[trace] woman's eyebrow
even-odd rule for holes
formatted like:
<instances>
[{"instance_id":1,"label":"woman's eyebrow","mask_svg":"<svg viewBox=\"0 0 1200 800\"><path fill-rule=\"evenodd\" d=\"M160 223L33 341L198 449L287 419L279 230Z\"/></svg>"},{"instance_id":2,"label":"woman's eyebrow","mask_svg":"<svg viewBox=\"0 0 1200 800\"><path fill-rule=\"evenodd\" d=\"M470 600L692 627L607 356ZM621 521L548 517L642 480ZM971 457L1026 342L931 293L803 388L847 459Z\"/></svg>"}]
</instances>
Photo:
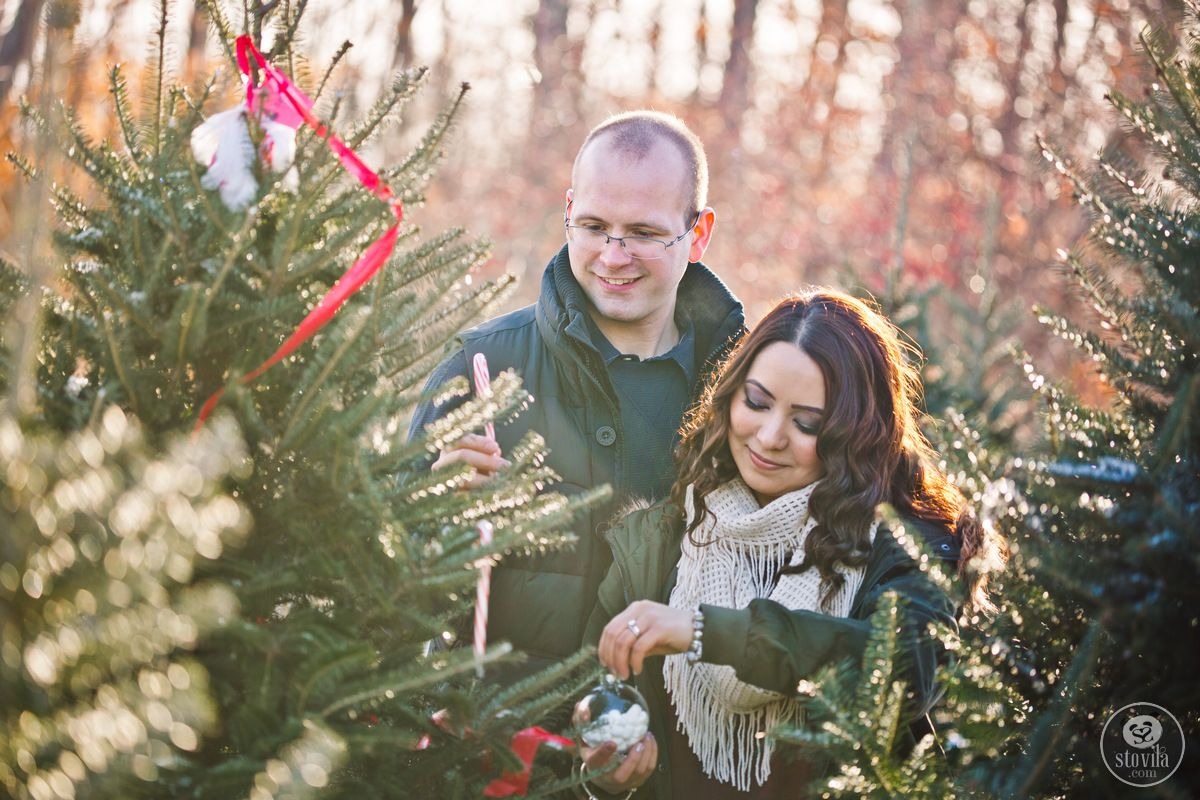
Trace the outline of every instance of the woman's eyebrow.
<instances>
[{"instance_id":1,"label":"woman's eyebrow","mask_svg":"<svg viewBox=\"0 0 1200 800\"><path fill-rule=\"evenodd\" d=\"M745 383L753 385L756 387L770 398L775 400L775 397L766 387L756 380L752 379L747 379Z\"/></svg>"},{"instance_id":2,"label":"woman's eyebrow","mask_svg":"<svg viewBox=\"0 0 1200 800\"><path fill-rule=\"evenodd\" d=\"M745 383L753 385L770 398L774 400L775 396L764 386L756 380L752 379L747 379ZM818 414L823 414L824 409L800 404L792 404L791 409L798 410L809 411Z\"/></svg>"}]
</instances>

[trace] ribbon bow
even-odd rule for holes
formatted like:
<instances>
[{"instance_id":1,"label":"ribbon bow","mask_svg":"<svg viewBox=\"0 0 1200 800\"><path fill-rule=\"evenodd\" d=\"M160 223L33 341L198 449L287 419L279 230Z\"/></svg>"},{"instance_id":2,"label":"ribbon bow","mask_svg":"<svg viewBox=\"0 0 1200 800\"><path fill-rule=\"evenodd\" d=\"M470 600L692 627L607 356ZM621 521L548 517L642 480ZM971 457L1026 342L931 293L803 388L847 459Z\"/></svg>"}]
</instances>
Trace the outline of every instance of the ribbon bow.
<instances>
[{"instance_id":1,"label":"ribbon bow","mask_svg":"<svg viewBox=\"0 0 1200 800\"><path fill-rule=\"evenodd\" d=\"M290 354L325 325L348 298L356 292L381 268L394 250L403 216L403 205L388 185L360 159L357 153L331 132L312 112L313 102L283 73L267 62L248 36L242 35L236 41L236 58L239 69L247 79L246 105L251 113L260 113L277 123L297 128L303 123L314 129L317 135L323 138L342 164L366 189L389 205L396 221L371 244L271 356L254 369L239 378L239 383L247 385ZM222 387L210 396L202 406L195 428L200 429L226 390ZM256 86L251 81L251 57L259 68L261 77Z\"/></svg>"}]
</instances>

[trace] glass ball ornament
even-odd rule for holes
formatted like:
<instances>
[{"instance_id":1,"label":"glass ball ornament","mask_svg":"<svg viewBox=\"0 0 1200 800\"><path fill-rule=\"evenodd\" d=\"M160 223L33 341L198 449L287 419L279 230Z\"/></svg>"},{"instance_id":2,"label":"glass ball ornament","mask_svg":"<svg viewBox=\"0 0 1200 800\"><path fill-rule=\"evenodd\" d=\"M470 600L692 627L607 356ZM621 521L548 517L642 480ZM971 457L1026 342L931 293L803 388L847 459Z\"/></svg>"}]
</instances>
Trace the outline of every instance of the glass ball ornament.
<instances>
[{"instance_id":1,"label":"glass ball ornament","mask_svg":"<svg viewBox=\"0 0 1200 800\"><path fill-rule=\"evenodd\" d=\"M592 690L575 704L572 716L572 724L576 739L581 747L598 747L609 741L616 742L618 753L624 753L644 737L648 729L648 708L645 700L637 688L623 682L611 674L606 674Z\"/></svg>"}]
</instances>

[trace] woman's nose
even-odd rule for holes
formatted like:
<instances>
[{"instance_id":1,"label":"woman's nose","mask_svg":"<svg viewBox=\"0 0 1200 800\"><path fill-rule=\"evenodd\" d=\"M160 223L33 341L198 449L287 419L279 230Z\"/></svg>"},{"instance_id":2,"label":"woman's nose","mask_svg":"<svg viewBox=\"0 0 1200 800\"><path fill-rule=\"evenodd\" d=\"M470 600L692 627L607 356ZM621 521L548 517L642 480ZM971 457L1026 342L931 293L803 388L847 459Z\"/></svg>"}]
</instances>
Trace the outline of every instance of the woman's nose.
<instances>
[{"instance_id":1,"label":"woman's nose","mask_svg":"<svg viewBox=\"0 0 1200 800\"><path fill-rule=\"evenodd\" d=\"M770 418L763 421L758 429L756 437L762 447L773 450L780 450L786 447L787 442L784 425L781 420Z\"/></svg>"}]
</instances>

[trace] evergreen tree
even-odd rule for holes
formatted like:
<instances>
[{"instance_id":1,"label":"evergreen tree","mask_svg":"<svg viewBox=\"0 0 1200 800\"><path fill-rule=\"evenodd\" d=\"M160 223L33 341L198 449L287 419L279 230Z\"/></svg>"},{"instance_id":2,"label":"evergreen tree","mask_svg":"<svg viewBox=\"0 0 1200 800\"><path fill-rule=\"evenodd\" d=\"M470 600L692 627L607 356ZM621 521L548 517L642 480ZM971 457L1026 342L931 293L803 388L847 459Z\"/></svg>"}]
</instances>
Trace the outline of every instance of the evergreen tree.
<instances>
[{"instance_id":1,"label":"evergreen tree","mask_svg":"<svg viewBox=\"0 0 1200 800\"><path fill-rule=\"evenodd\" d=\"M1036 534L1059 542L1045 553L1039 566L1064 621L1043 649L1082 676L1075 687L1064 682L1056 700L1075 695L1051 736L1052 716L1039 721L1030 736L1044 738L1054 758L1023 759L1007 787L1016 791L1087 785L1090 796L1121 796L1128 790L1104 768L1099 745L1101 730L1113 713L1134 702L1154 702L1172 711L1193 738L1200 722L1200 691L1190 677L1200 613L1200 386L1200 252L1196 236L1200 194L1200 21L1192 10L1177 55L1165 34L1143 34L1141 42L1158 78L1143 101L1113 93L1110 99L1144 153L1140 158L1118 152L1103 155L1092 172L1085 175L1047 148L1044 153L1072 183L1077 199L1095 218L1086 252L1066 256L1070 277L1098 314L1098 325L1080 325L1041 311L1040 319L1090 357L1115 396L1111 409L1088 409L1028 368L1047 405L1051 448L1047 461L1032 468L1027 492L1036 505ZM1157 787L1164 796L1193 796L1200 787L1200 770L1195 759L1185 759L1178 774Z\"/></svg>"},{"instance_id":2,"label":"evergreen tree","mask_svg":"<svg viewBox=\"0 0 1200 800\"><path fill-rule=\"evenodd\" d=\"M111 72L113 111L121 134L119 142L91 141L65 108L59 117L26 112L88 177L95 200L56 186L53 199L62 225L56 243L66 262L57 287L47 293L39 360L37 425L59 431L92 430L117 407L136 417L149 447L162 447L195 424L200 406L216 390L245 438L250 467L222 482L254 523L244 545L196 566L196 579L232 590L241 612L190 643L214 704L204 736L186 747L157 741L149 751L154 768L134 766L121 796L226 797L474 797L501 769L519 766L507 746L512 735L579 690L593 663L587 652L520 686L503 689L477 682L471 646L427 653L428 639L450 639L451 619L471 612L478 565L503 553L568 546L565 529L577 509L603 494L601 489L572 502L536 490L555 478L542 464L543 442L533 435L507 456L515 466L482 490L460 491L466 469L429 473L430 453L488 419L504 420L530 400L510 373L494 378L492 397L474 399L434 427L425 442L404 442L405 421L448 337L477 317L503 291L506 281L473 285L465 277L484 255L484 247L455 230L422 240L410 223L401 228L398 254L313 339L248 386L238 380L270 356L371 241L393 221L389 208L349 178L321 135L302 127L296 144L297 189L253 157L257 188L246 210L230 210L218 192L205 189L188 138L205 116L242 99L216 76L194 89L171 84L165 47L166 2L142 113L135 111L119 67ZM302 4L246 4L240 29L274 42L267 56L314 93L318 115L354 149L392 127L421 82L421 71L402 74L362 120L345 124L324 89L339 58L316 80L295 39ZM408 159L381 175L407 205L416 205L443 146L461 96L434 123ZM36 679L30 660L9 660L45 636L30 595L14 607L22 619L3 663ZM100 695L43 691L25 710L35 714L80 713ZM45 764L19 758L5 780L39 798L32 781ZM220 4L209 3L210 17L232 61L233 26ZM131 657L113 670L112 682L127 686L143 663ZM475 524L485 518L495 526L494 543L480 546ZM263 122L250 113L245 122L256 149L264 138ZM513 655L499 642L488 650L482 664ZM111 640L103 645L117 655L136 643ZM18 161L31 178L38 167ZM30 495L28 510L46 501Z\"/></svg>"},{"instance_id":3,"label":"evergreen tree","mask_svg":"<svg viewBox=\"0 0 1200 800\"><path fill-rule=\"evenodd\" d=\"M946 455L986 521L1009 535L1015 554L998 593L1002 603L994 622L975 620L952 645L957 659L946 674L947 698L940 714L947 759L923 742L912 754L896 753L894 730L904 691L889 680L894 671L891 608L880 608L863 665L823 675L812 688L813 728L782 732L783 738L825 751L844 766L818 786L830 796L1124 797L1132 790L1111 774L1100 753L1106 722L1130 703L1155 703L1173 712L1185 733L1187 751L1194 754L1200 721L1200 693L1193 679L1200 569L1200 269L1196 236L1200 223L1200 23L1192 12L1179 55L1170 55L1165 35L1145 35L1142 43L1158 79L1141 102L1114 93L1111 100L1144 151L1140 156L1108 152L1085 174L1045 147L1045 155L1072 184L1079 202L1094 215L1094 225L1082 250L1065 258L1069 277L1097 311L1098 321L1075 322L1041 311L1040 319L1087 354L1115 395L1111 409L1088 408L1026 361L1024 369L1048 411L1046 449L1034 454L1005 453L958 422L957 443ZM1160 797L1192 797L1200 787L1198 760L1185 757L1176 773L1152 789Z\"/></svg>"}]
</instances>

